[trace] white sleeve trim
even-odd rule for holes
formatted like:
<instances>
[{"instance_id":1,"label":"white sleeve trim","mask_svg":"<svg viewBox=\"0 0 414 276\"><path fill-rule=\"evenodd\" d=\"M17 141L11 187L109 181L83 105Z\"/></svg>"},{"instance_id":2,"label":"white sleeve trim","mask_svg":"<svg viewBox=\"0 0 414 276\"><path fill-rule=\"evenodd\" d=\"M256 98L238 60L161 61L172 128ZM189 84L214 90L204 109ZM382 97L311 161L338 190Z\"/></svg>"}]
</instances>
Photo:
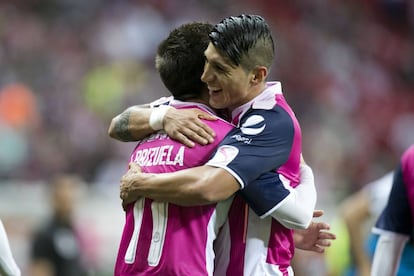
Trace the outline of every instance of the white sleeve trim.
<instances>
[{"instance_id":1,"label":"white sleeve trim","mask_svg":"<svg viewBox=\"0 0 414 276\"><path fill-rule=\"evenodd\" d=\"M388 231L383 231L379 238L376 247L373 260L371 272L372 276L380 275L385 276L395 276L399 266L402 252L405 245L409 238L407 235L400 234Z\"/></svg>"},{"instance_id":2,"label":"white sleeve trim","mask_svg":"<svg viewBox=\"0 0 414 276\"><path fill-rule=\"evenodd\" d=\"M300 169L301 173L301 183L294 189L290 189L290 194L281 202L271 210L261 217L262 218L270 215L281 223L285 227L293 229L306 229L310 224L312 219L317 197L314 182L313 170L308 166L302 163Z\"/></svg>"}]
</instances>

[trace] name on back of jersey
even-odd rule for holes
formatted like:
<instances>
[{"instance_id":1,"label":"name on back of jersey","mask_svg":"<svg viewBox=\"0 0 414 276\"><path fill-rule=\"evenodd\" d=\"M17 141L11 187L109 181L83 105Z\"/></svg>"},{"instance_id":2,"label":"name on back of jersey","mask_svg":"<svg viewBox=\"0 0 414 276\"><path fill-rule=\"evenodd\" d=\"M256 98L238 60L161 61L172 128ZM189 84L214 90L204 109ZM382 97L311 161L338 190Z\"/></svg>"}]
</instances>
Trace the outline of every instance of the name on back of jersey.
<instances>
[{"instance_id":1,"label":"name on back of jersey","mask_svg":"<svg viewBox=\"0 0 414 276\"><path fill-rule=\"evenodd\" d=\"M161 145L163 146L158 146L136 150L133 154L131 160L135 162L142 167L170 165L173 166L183 166L184 164L185 146L181 145Z\"/></svg>"}]
</instances>

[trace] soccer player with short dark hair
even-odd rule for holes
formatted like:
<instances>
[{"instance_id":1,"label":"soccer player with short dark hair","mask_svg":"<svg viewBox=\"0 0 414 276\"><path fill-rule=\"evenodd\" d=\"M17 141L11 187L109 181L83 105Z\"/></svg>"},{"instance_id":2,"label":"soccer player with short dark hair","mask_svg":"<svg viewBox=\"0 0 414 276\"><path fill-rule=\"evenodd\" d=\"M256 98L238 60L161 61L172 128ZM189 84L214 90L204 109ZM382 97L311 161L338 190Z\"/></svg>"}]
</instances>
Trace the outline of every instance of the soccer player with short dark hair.
<instances>
[{"instance_id":1,"label":"soccer player with short dark hair","mask_svg":"<svg viewBox=\"0 0 414 276\"><path fill-rule=\"evenodd\" d=\"M238 127L234 129L224 138L215 154L206 165L164 174L139 173L135 167L121 179L121 195L125 201L141 196L183 205L196 204L208 204L226 199L238 191L236 198L233 202L226 228L234 244L223 244L217 252L222 256L228 254L228 258L218 258L223 262L215 265L217 275L224 273L231 275L252 275L273 274L292 275L290 264L294 248L292 232L289 228L306 228L311 220L316 198L314 186L299 185L300 175L299 165L301 161L301 136L299 124L283 96L279 82L265 82L273 60L274 45L268 26L262 17L254 15L243 15L236 17L230 17L217 24L210 34L210 42L204 54L206 59L202 80L207 84L209 91L209 102L212 107L222 109L226 108L231 114L233 121ZM304 196L300 196L298 190L305 190ZM251 212L256 212L262 220ZM251 208L247 208L246 201Z\"/></svg>"}]
</instances>

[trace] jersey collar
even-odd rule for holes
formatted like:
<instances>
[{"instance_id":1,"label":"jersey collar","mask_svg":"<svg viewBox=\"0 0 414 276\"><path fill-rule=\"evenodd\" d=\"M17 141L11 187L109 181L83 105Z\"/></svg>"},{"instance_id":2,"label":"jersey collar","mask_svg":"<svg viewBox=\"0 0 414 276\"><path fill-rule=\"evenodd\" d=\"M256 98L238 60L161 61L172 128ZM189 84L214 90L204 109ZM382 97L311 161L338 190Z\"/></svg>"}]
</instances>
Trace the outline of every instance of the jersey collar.
<instances>
[{"instance_id":1,"label":"jersey collar","mask_svg":"<svg viewBox=\"0 0 414 276\"><path fill-rule=\"evenodd\" d=\"M240 117L251 108L254 109L258 109L269 110L273 108L277 103L276 96L278 94L282 95L282 90L281 83L277 81L266 82L266 88L257 96L247 103L237 108L232 111L232 118L234 119L235 115Z\"/></svg>"}]
</instances>

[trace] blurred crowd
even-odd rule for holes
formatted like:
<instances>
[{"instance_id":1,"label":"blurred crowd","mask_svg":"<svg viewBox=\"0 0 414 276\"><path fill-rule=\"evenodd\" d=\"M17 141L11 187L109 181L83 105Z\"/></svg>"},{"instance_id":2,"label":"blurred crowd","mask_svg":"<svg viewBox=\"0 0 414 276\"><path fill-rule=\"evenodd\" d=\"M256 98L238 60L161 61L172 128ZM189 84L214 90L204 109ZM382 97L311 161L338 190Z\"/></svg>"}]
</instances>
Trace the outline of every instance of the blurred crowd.
<instances>
[{"instance_id":1,"label":"blurred crowd","mask_svg":"<svg viewBox=\"0 0 414 276\"><path fill-rule=\"evenodd\" d=\"M113 141L108 137L107 131L111 118L133 104L143 104L168 93L161 83L154 67L154 56L157 45L172 29L182 23L194 21L206 21L214 23L227 16L248 13L260 14L270 23L276 42L276 60L269 79L281 80L286 97L298 116L302 126L304 156L315 172L320 204L324 206L341 199L394 167L404 149L414 142L414 4L408 0L318 1L216 0L17 0L13 1L0 1L0 183L12 180L31 182L42 181L57 173L70 172L83 178L87 184L100 186L117 185L126 167L128 156L134 145Z\"/></svg>"}]
</instances>

